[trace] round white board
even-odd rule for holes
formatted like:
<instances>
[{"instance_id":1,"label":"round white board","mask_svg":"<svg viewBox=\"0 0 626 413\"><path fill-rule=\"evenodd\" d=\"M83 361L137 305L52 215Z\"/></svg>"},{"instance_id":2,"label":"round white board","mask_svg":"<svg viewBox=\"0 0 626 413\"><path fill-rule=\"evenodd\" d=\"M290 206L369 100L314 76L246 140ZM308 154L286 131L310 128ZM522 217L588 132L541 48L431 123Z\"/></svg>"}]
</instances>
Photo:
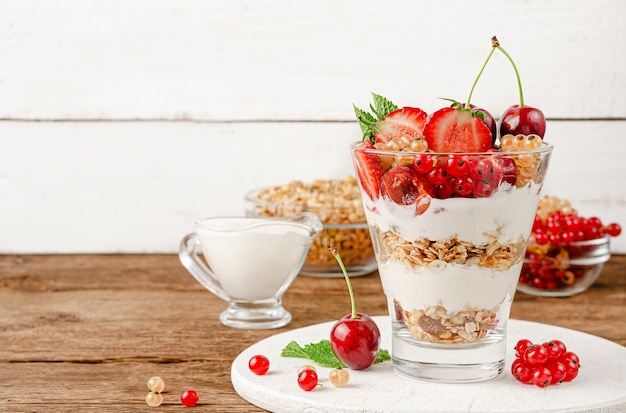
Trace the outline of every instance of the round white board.
<instances>
[{"instance_id":1,"label":"round white board","mask_svg":"<svg viewBox=\"0 0 626 413\"><path fill-rule=\"evenodd\" d=\"M301 345L328 338L333 321L276 334L248 347L232 362L231 377L234 388L241 397L254 405L273 412L368 412L426 412L430 413L477 412L517 413L522 412L588 412L609 413L626 412L626 347L602 338L573 330L528 321L510 320L507 339L511 348L521 337L537 342L559 339L580 356L582 368L574 381L545 388L521 384L514 379L509 371L514 355L511 350L508 355L504 373L498 378L488 382L465 384L442 384L402 378L395 374L391 361L375 365L364 371L350 371L350 382L345 388L334 388L328 380L329 368L317 367L322 386L308 392L301 390L297 383L297 370L304 364L315 364L304 359L280 357L281 350L293 339ZM248 370L248 361L254 354L263 354L270 359L270 370L265 376L257 376ZM391 351L390 322L387 316L374 317L381 331L382 347Z\"/></svg>"}]
</instances>

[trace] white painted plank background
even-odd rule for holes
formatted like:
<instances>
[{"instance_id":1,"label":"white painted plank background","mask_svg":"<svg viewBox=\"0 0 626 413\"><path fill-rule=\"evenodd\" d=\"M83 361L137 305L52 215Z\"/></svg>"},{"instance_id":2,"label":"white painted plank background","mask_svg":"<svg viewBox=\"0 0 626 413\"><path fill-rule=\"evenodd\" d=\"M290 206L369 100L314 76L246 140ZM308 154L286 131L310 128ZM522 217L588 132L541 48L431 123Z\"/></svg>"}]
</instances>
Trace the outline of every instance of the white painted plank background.
<instances>
[{"instance_id":1,"label":"white painted plank background","mask_svg":"<svg viewBox=\"0 0 626 413\"><path fill-rule=\"evenodd\" d=\"M196 218L212 215L243 213L242 193L257 186L323 177L340 177L352 172L347 145L360 136L350 105L368 106L371 91L386 95L401 105L415 105L431 111L443 105L438 96L464 99L489 50L491 36L495 34L519 65L527 103L541 108L549 118L547 138L557 146L546 191L572 200L581 212L626 225L625 142L622 136L626 126L626 2L620 0L582 1L399 1L383 3L370 1L283 1L147 0L98 2L73 0L0 0L0 253L129 252L173 252ZM495 54L472 98L497 116L518 99L513 71L501 54ZM626 235L613 240L613 251L626 253Z\"/></svg>"}]
</instances>

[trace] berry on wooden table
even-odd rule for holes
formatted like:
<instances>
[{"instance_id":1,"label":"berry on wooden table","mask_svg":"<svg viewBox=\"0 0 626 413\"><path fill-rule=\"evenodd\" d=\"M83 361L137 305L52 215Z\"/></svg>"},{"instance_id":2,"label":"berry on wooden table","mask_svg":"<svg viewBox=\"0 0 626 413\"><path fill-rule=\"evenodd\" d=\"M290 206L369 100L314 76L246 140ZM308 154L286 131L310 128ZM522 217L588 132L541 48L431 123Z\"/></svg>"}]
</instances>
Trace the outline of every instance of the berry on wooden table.
<instances>
[{"instance_id":1,"label":"berry on wooden table","mask_svg":"<svg viewBox=\"0 0 626 413\"><path fill-rule=\"evenodd\" d=\"M180 398L183 405L187 407L195 407L199 399L198 395L196 391L191 389L190 389L183 391Z\"/></svg>"}]
</instances>

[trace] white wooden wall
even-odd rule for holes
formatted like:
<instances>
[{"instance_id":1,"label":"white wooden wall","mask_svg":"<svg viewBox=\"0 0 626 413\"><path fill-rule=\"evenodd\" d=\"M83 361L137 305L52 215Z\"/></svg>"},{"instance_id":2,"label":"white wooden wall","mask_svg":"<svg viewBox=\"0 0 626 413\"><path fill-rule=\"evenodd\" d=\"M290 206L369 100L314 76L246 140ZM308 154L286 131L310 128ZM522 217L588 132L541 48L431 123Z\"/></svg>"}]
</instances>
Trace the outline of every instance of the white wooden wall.
<instances>
[{"instance_id":1,"label":"white wooden wall","mask_svg":"<svg viewBox=\"0 0 626 413\"><path fill-rule=\"evenodd\" d=\"M546 139L557 145L545 193L570 199L583 214L626 224L626 1L543 0L402 1L177 0L0 0L0 253L149 252L176 252L182 235L191 231L195 219L206 216L243 214L243 193L252 188L298 180L338 177L353 173L347 145L361 136L351 106L368 106L371 92L381 93L401 105L415 105L430 112L446 104L439 97L466 99L470 87L490 49L490 38L494 34L516 61L522 77L527 104L541 108L549 119ZM518 100L514 72L503 56L495 53L471 100L498 115ZM625 234L612 242L613 252L626 253Z\"/></svg>"}]
</instances>

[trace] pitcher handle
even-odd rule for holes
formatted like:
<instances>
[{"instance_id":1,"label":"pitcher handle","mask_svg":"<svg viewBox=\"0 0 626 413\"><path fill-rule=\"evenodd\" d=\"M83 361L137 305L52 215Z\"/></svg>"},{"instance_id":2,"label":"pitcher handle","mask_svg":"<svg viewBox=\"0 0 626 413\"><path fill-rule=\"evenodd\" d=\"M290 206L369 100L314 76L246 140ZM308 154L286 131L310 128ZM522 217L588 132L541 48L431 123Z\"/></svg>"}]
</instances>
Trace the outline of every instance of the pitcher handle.
<instances>
[{"instance_id":1,"label":"pitcher handle","mask_svg":"<svg viewBox=\"0 0 626 413\"><path fill-rule=\"evenodd\" d=\"M182 264L200 284L208 290L229 303L230 299L222 288L212 272L197 254L201 250L200 241L195 233L191 233L184 237L180 244L179 251L179 258Z\"/></svg>"}]
</instances>

